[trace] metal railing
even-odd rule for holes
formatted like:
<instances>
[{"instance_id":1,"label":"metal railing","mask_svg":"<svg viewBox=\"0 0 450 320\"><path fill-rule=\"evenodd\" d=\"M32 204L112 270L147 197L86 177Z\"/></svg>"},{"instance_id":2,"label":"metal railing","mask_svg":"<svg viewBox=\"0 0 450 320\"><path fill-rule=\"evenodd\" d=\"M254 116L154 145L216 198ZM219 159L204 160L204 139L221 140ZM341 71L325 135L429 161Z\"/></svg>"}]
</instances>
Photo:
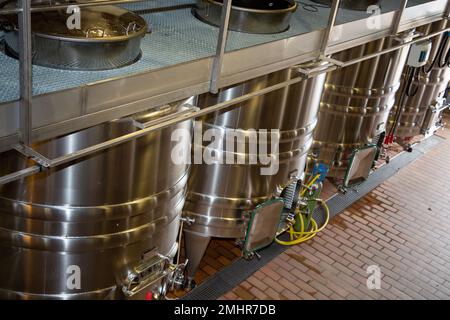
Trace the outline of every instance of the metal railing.
<instances>
[{"instance_id":1,"label":"metal railing","mask_svg":"<svg viewBox=\"0 0 450 320\"><path fill-rule=\"evenodd\" d=\"M301 76L271 86L222 103L210 106L201 110L195 109L178 115L169 119L161 119L137 131L84 149L55 159L48 159L34 150L31 145L32 120L31 116L32 102L31 16L31 12L55 10L68 7L68 5L30 7L30 0L20 0L18 9L0 9L0 14L19 14L20 39L19 43L20 85L20 144L11 147L37 162L34 166L0 177L0 184L5 184L66 163L88 156L92 154L141 137L153 131L162 129L186 120L193 119L215 112L226 109L234 105L245 101L283 88L319 74L354 64L391 52L398 50L413 43L428 39L450 30L450 28L438 31L426 36L421 36L412 40L402 41L399 45L349 61L340 61L327 57L327 52L339 9L340 0L333 0L329 15L328 24L324 32L319 53L315 59L316 63L305 68L300 66L296 67ZM222 12L222 22L220 29L216 53L211 74L210 89L211 93L217 93L227 43L228 29L232 7L232 0L224 0ZM400 8L397 12L392 25L392 36L397 37L404 12L407 6L408 0L402 0ZM114 1L81 2L76 4L83 7L111 4L120 4L142 2L146 0L120 0ZM446 12L443 18L448 18L450 13L450 0L449 0Z\"/></svg>"}]
</instances>

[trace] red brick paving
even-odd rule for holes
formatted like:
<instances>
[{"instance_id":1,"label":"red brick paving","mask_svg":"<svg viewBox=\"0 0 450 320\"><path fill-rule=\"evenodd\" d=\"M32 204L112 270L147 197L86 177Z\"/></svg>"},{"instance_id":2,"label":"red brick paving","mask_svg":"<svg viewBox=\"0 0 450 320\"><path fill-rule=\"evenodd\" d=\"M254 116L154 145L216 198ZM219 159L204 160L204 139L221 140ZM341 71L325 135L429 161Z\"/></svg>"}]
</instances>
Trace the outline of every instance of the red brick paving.
<instances>
[{"instance_id":1,"label":"red brick paving","mask_svg":"<svg viewBox=\"0 0 450 320\"><path fill-rule=\"evenodd\" d=\"M312 240L304 244L290 248L231 291L221 297L221 299L450 299L450 142L449 129L437 133L448 139L388 180L362 199L346 210L333 220L325 231ZM372 265L380 266L382 275L380 290L369 290L366 285L367 277L367 267Z\"/></svg>"}]
</instances>

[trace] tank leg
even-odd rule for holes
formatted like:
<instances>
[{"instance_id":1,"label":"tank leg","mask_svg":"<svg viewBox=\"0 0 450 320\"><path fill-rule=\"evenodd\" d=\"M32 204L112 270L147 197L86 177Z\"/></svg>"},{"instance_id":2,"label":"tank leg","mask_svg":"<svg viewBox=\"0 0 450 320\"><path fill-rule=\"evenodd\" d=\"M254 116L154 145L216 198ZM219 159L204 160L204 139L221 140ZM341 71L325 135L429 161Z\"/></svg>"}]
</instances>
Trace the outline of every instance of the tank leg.
<instances>
[{"instance_id":1,"label":"tank leg","mask_svg":"<svg viewBox=\"0 0 450 320\"><path fill-rule=\"evenodd\" d=\"M185 247L186 257L189 261L187 267L187 272L189 283L193 285L192 281L208 246L212 237L205 237L192 233L188 231L185 231Z\"/></svg>"}]
</instances>

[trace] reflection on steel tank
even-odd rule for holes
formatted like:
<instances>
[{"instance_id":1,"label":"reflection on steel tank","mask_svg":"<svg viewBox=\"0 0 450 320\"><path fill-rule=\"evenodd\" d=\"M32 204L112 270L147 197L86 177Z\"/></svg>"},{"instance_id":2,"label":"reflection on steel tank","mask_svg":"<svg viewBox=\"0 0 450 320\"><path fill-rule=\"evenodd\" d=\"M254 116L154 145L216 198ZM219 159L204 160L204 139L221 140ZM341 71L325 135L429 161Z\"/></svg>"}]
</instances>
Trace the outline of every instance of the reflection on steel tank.
<instances>
[{"instance_id":1,"label":"reflection on steel tank","mask_svg":"<svg viewBox=\"0 0 450 320\"><path fill-rule=\"evenodd\" d=\"M137 139L26 178L0 186L0 297L28 299L104 299L141 298L145 289L159 295L164 295L164 277L152 285L139 282L139 277L133 278L133 273L142 272L142 282L149 277L167 271L166 261L171 261L177 250L177 240L188 175L188 166L184 164L176 165L171 160L171 153L175 142L170 141L172 132L177 129L192 130L192 121L185 121L159 131L155 131ZM136 121L146 122L170 115L184 107L181 102L155 110L143 113L137 117L120 119L61 137L35 144L32 148L51 159L136 131ZM0 175L23 169L32 163L11 151L0 154ZM79 286L68 287L68 273L79 270L81 276ZM145 265L154 265L154 269L146 273ZM132 284L134 291L127 291ZM190 140L185 147L190 148Z\"/></svg>"},{"instance_id":2,"label":"reflection on steel tank","mask_svg":"<svg viewBox=\"0 0 450 320\"><path fill-rule=\"evenodd\" d=\"M400 87L401 75L406 62L410 46L406 46L399 50L372 58L328 73L320 106L319 119L317 127L314 133L314 144L312 153L317 160L330 166L329 177L343 178L348 167L351 154L356 150L370 144L377 144L380 136L385 132L389 114L395 102L395 95ZM342 61L347 61L378 52L384 49L390 48L398 43L394 38L388 37L377 40L334 54L333 58ZM404 36L410 39L410 32Z\"/></svg>"},{"instance_id":3,"label":"reflection on steel tank","mask_svg":"<svg viewBox=\"0 0 450 320\"><path fill-rule=\"evenodd\" d=\"M242 238L245 234L246 221L245 213L275 195L279 187L284 186L295 176L302 176L306 165L307 155L313 140L312 134L317 122L317 114L325 77L323 74L265 95L252 98L235 106L233 110L209 115L202 119L204 130L214 128L223 133L224 139L219 144L226 148L226 133L238 128L247 137L250 129L280 129L280 143L278 152L279 162L279 171L274 175L262 176L260 170L262 165L238 164L222 164L218 163L193 165L188 185L188 193L184 213L188 217L195 219L195 223L185 228L186 253L189 260L188 269L189 276L192 278L212 237L233 238ZM218 94L205 94L200 96L198 106L201 108L232 99L299 76L298 69L292 68L269 74L243 83L221 89ZM245 159L252 157L247 141ZM225 149L217 148L218 154L223 154ZM195 145L195 147L204 149L206 145Z\"/></svg>"},{"instance_id":4,"label":"reflection on steel tank","mask_svg":"<svg viewBox=\"0 0 450 320\"><path fill-rule=\"evenodd\" d=\"M412 84L413 90L417 90L413 96L409 97L397 93L396 103L391 113L389 124L391 128L397 121L397 123L394 135L399 143L406 143L414 137L421 134L427 112L434 105L441 102L444 97L450 77L450 69L448 65L447 57L450 47L450 43L448 33L445 33L431 38L432 44L432 50L428 64L419 70L418 77L415 78ZM444 19L418 28L417 31L425 35L444 29L448 26L448 20ZM403 78L404 83L406 80L406 76L407 68L405 67ZM398 109L401 102L401 110ZM402 113L398 114L399 110Z\"/></svg>"}]
</instances>

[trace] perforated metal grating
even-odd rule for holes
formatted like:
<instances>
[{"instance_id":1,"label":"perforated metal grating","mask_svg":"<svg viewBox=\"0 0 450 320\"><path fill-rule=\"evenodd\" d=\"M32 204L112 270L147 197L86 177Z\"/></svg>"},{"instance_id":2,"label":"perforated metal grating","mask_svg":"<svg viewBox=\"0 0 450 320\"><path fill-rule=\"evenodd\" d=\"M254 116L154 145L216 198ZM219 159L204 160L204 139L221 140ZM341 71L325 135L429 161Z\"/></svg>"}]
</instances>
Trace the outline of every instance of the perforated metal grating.
<instances>
[{"instance_id":1,"label":"perforated metal grating","mask_svg":"<svg viewBox=\"0 0 450 320\"><path fill-rule=\"evenodd\" d=\"M188 300L215 300L231 290L244 281L266 264L285 251L287 247L274 244L260 252L261 256L260 260L256 259L249 261L240 259L221 270L185 296L181 299ZM412 153L402 153L391 161L389 165L384 166L371 175L370 179L362 184L355 190L351 190L345 194L337 194L327 202L330 209L330 217L332 218L372 191L374 189L402 169L419 158L426 152L438 146L444 139L437 136L433 136L426 140L415 146ZM323 224L323 216L318 209L313 215L319 224Z\"/></svg>"},{"instance_id":2,"label":"perforated metal grating","mask_svg":"<svg viewBox=\"0 0 450 320\"><path fill-rule=\"evenodd\" d=\"M211 26L199 21L192 16L189 7L177 10L152 13L143 15L152 29L152 34L145 37L142 42L143 55L140 61L132 65L118 69L103 71L75 71L59 70L35 66L33 70L34 83L32 92L37 95L71 88L111 78L119 77L157 69L214 55L216 50L218 34L218 28ZM291 22L291 28L284 33L272 35L258 35L233 32L229 33L228 50L235 50L290 37L326 27L329 10L328 8L318 8L318 12L310 12L311 8L300 5ZM12 101L18 99L19 95L18 70L18 62L14 59L0 53L0 102ZM132 10L140 10L189 4L195 2L191 0L156 0L122 6ZM367 17L367 13L347 10L340 10L338 22L350 21ZM383 0L383 11L388 11L392 9L392 1ZM415 0L410 2L421 2L421 0ZM307 0L303 3L312 3Z\"/></svg>"}]
</instances>

